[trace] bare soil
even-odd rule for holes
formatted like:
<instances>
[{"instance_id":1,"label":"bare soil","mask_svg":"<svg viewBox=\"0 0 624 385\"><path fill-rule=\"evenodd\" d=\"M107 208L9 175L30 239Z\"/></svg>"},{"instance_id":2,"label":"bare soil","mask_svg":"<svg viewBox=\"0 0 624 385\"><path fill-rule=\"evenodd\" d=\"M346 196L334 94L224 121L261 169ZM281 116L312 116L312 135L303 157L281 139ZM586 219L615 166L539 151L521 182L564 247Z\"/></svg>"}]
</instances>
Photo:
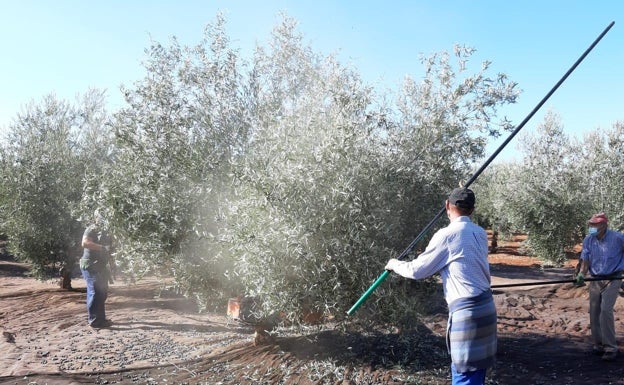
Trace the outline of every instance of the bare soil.
<instances>
[{"instance_id":1,"label":"bare soil","mask_svg":"<svg viewBox=\"0 0 624 385\"><path fill-rule=\"evenodd\" d=\"M107 304L107 314L115 322L111 328L97 330L87 327L84 280L74 277L72 291L62 290L56 282L40 282L28 277L28 266L5 256L0 259L0 364L0 384L301 384L450 384L449 362L444 339L447 315L444 309L423 318L417 330L399 333L353 331L328 325L311 327L299 334L280 328L275 339L266 344L254 344L254 329L227 318L225 307L221 313L200 313L193 302L167 290L160 279L148 279L132 285L113 284ZM521 384L624 384L624 355L613 362L605 362L590 353L587 288L564 284L544 285L494 289L498 315L499 347L496 366L488 375L488 384L512 385ZM544 267L537 259L518 254L522 235L508 241L500 240L497 253L490 256L493 285L515 283L570 279L576 262L573 253L565 267L557 268ZM619 336L624 335L623 304L620 299L616 304L616 329Z\"/></svg>"}]
</instances>

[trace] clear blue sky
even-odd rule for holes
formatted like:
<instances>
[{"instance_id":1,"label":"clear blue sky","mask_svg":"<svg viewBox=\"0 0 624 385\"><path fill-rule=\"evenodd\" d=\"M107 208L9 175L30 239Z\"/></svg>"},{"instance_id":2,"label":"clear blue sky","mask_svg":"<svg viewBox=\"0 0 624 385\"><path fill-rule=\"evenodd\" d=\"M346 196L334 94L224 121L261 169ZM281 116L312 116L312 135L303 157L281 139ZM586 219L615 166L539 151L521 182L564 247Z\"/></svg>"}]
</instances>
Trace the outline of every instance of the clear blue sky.
<instances>
[{"instance_id":1,"label":"clear blue sky","mask_svg":"<svg viewBox=\"0 0 624 385\"><path fill-rule=\"evenodd\" d=\"M341 58L358 68L366 81L396 89L406 74L418 79L423 74L418 55L445 50L451 51L455 43L468 45L477 49L472 62L492 61L492 72L505 72L524 91L516 105L499 111L517 124L528 114L599 34L614 20L615 25L602 41L523 130L529 131L542 121L544 113L551 108L560 114L564 125L571 135L579 135L599 127L607 128L624 117L624 1L538 0L513 1L487 0L412 1L246 0L165 1L161 0L108 1L60 0L0 0L0 30L2 53L0 63L0 130L4 130L25 104L52 92L61 98L73 101L76 94L83 93L90 87L106 89L111 111L122 105L119 84L129 85L143 76L141 61L151 38L165 44L173 34L183 43L194 45L201 39L205 25L213 22L218 11L225 12L231 42L248 56L256 42L266 42L282 11L299 21L299 28L308 43L318 52L326 54L340 52ZM515 147L515 139L502 154Z\"/></svg>"}]
</instances>

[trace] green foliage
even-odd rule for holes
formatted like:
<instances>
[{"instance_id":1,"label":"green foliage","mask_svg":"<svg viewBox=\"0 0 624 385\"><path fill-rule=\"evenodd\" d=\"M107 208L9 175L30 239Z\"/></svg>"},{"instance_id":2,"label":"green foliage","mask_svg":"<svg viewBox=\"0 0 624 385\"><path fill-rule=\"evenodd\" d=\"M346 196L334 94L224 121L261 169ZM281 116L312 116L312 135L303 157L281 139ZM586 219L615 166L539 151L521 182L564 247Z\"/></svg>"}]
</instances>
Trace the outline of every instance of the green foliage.
<instances>
[{"instance_id":1,"label":"green foliage","mask_svg":"<svg viewBox=\"0 0 624 385\"><path fill-rule=\"evenodd\" d=\"M226 206L220 240L226 245L235 265L234 275L240 277L248 294L262 297L266 311L280 309L296 320L303 308L329 312L340 318L382 270L385 262L409 244L418 228L424 226L442 206L445 194L467 174L465 166L482 155L485 137L500 130L489 119L496 105L514 100L516 90L500 75L495 82L479 74L458 80L446 54L424 60L428 76L420 85L409 79L399 99L399 118L393 118L392 108L374 103L377 96L363 83L355 71L338 64L333 57L321 57L304 45L293 20L286 19L275 29L270 50L258 49L253 69L257 111L251 142L244 156L237 159L233 167L234 191ZM379 319L394 320L423 309L417 295L397 296L397 290L405 292L414 285L403 282L380 289L366 306ZM459 72L472 51L457 49ZM449 109L448 98L458 102L458 108Z\"/></svg>"},{"instance_id":2,"label":"green foliage","mask_svg":"<svg viewBox=\"0 0 624 385\"><path fill-rule=\"evenodd\" d=\"M10 249L19 259L32 263L34 275L40 278L46 277L46 269L56 263L74 264L83 228L72 213L81 198L82 188L82 178L85 172L85 164L80 155L81 146L80 137L81 128L89 126L88 116L93 116L102 105L102 94L94 90L86 95L84 106L72 106L49 95L38 104L31 103L9 128L9 137L2 149L2 170L3 182L0 188L0 215L3 219L1 232L8 236Z\"/></svg>"},{"instance_id":3,"label":"green foliage","mask_svg":"<svg viewBox=\"0 0 624 385\"><path fill-rule=\"evenodd\" d=\"M580 241L589 206L584 191L585 179L579 171L578 167L582 160L580 146L571 141L565 134L558 115L549 111L535 135L524 135L521 141L524 157L522 164L500 166L492 169L479 184L480 190L483 194L481 201L485 209L480 211L496 227L500 226L499 230L521 231L528 234L526 246L528 250L545 261L558 265L565 261L567 251Z\"/></svg>"},{"instance_id":4,"label":"green foliage","mask_svg":"<svg viewBox=\"0 0 624 385\"><path fill-rule=\"evenodd\" d=\"M239 74L237 52L229 48L222 17L218 17L217 24L207 27L204 39L195 47L181 46L174 37L168 47L154 42L146 52L145 68L147 75L132 88L124 88L127 106L113 116L114 140L113 162L104 168L100 188L91 190L84 200L84 206L101 206L117 240L118 262L125 271L140 276L147 273L175 275L184 291L191 294L201 291L203 296L211 295L207 287L220 294L221 263L217 250L211 249L216 217L220 209L220 199L229 190L228 175L231 159L243 152L250 124L248 116L253 109L244 96L247 92Z\"/></svg>"},{"instance_id":5,"label":"green foliage","mask_svg":"<svg viewBox=\"0 0 624 385\"><path fill-rule=\"evenodd\" d=\"M583 190L582 199L588 209L584 210L585 222L593 214L603 210L608 216L610 227L620 231L624 231L624 194L620 193L624 190L624 169L624 123L616 122L610 129L593 131L585 137L585 143L581 151L582 156L577 166L583 179Z\"/></svg>"},{"instance_id":6,"label":"green foliage","mask_svg":"<svg viewBox=\"0 0 624 385\"><path fill-rule=\"evenodd\" d=\"M565 135L558 116L551 111L540 126L537 135L524 137L523 144L524 160L520 163L496 165L489 168L475 185L479 200L478 214L495 229L507 233L514 231L527 232L527 249L548 263L559 264L565 261L565 253L582 239L586 231L587 221L595 212L605 211L610 219L610 227L620 231L624 230L624 198L621 193L624 183L622 166L624 162L624 125L617 121L610 130L596 130L587 134L582 142L575 143Z\"/></svg>"},{"instance_id":7,"label":"green foliage","mask_svg":"<svg viewBox=\"0 0 624 385\"><path fill-rule=\"evenodd\" d=\"M227 207L221 239L229 248L236 265L235 273L239 276L250 294L262 297L267 309L284 309L292 320L304 305L319 310L334 309L352 294L355 275L349 268L349 256L369 260L373 254L369 248L374 245L362 220L369 215L358 189L366 176L366 165L362 163L368 125L365 108L370 104L370 90L364 88L356 74L340 67L332 58L321 59L301 44L301 37L295 34L293 21L287 20L275 32L272 52L258 51L253 72L258 85L256 126L248 152L235 163L235 189ZM351 239L341 238L345 231L351 235ZM362 262L361 267L367 269L367 264Z\"/></svg>"},{"instance_id":8,"label":"green foliage","mask_svg":"<svg viewBox=\"0 0 624 385\"><path fill-rule=\"evenodd\" d=\"M513 200L513 196L522 186L519 179L519 169L517 165L513 163L495 163L490 165L472 186L477 198L476 208L474 216L481 226L497 231L502 237L507 237L516 232L521 231L519 227L520 219L515 217L522 210L509 210L509 203Z\"/></svg>"}]
</instances>

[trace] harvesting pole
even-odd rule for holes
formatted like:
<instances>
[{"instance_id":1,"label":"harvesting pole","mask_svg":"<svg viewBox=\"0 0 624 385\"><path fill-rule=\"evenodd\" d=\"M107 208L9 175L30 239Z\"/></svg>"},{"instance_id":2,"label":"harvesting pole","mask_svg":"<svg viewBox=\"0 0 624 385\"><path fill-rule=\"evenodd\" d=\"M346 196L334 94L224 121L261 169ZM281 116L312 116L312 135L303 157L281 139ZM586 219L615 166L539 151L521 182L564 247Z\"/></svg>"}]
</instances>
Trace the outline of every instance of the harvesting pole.
<instances>
[{"instance_id":1,"label":"harvesting pole","mask_svg":"<svg viewBox=\"0 0 624 385\"><path fill-rule=\"evenodd\" d=\"M613 26L615 22L613 20L594 41L546 95L525 118L512 132L509 136L475 173L468 180L464 185L464 187L470 186L490 164L504 148L545 103L567 78L585 58L589 53L600 41ZM445 208L443 207L410 244L396 259L402 260L412 251L415 246L445 213ZM386 279L390 272L386 269L369 288L347 312L347 315L352 315L382 282Z\"/></svg>"},{"instance_id":2,"label":"harvesting pole","mask_svg":"<svg viewBox=\"0 0 624 385\"><path fill-rule=\"evenodd\" d=\"M492 289L501 288L520 287L531 286L546 285L555 284L572 283L576 283L576 280L572 279L568 279L566 280L557 280L541 281L520 283L502 284L492 285L491 287ZM592 281L605 281L620 280L624 278L624 277L620 276L615 276L606 278L596 277L589 277L584 279L585 282Z\"/></svg>"}]
</instances>

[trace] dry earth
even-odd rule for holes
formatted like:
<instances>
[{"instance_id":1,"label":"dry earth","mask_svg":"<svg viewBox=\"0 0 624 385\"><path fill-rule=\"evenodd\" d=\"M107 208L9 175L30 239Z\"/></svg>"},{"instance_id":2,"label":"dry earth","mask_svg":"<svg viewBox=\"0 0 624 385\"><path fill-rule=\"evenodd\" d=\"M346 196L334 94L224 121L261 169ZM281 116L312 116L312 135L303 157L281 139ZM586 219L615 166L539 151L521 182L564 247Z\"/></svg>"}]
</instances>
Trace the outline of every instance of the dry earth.
<instances>
[{"instance_id":1,"label":"dry earth","mask_svg":"<svg viewBox=\"0 0 624 385\"><path fill-rule=\"evenodd\" d=\"M446 315L444 310L426 317L417 331L404 334L362 332L326 327L311 327L304 336L280 329L276 340L270 344L254 346L252 328L227 319L225 313L200 315L192 302L163 289L162 282L152 279L133 285L114 284L111 289L106 311L115 324L109 329L93 330L86 326L84 282L79 277L73 280L74 291L61 290L56 282L40 282L28 277L28 266L6 257L0 258L0 374L0 384L335 384L450 384L444 338ZM499 348L496 367L488 374L488 384L512 385L519 384L624 384L624 355L610 363L601 362L600 358L587 353L590 347L586 287L575 288L570 283L498 289L494 291L498 311ZM543 268L536 259L518 255L519 236L507 242L500 240L498 253L489 255L494 284L571 279L574 259L564 268ZM624 335L623 300L616 303L616 327L619 337Z\"/></svg>"}]
</instances>

